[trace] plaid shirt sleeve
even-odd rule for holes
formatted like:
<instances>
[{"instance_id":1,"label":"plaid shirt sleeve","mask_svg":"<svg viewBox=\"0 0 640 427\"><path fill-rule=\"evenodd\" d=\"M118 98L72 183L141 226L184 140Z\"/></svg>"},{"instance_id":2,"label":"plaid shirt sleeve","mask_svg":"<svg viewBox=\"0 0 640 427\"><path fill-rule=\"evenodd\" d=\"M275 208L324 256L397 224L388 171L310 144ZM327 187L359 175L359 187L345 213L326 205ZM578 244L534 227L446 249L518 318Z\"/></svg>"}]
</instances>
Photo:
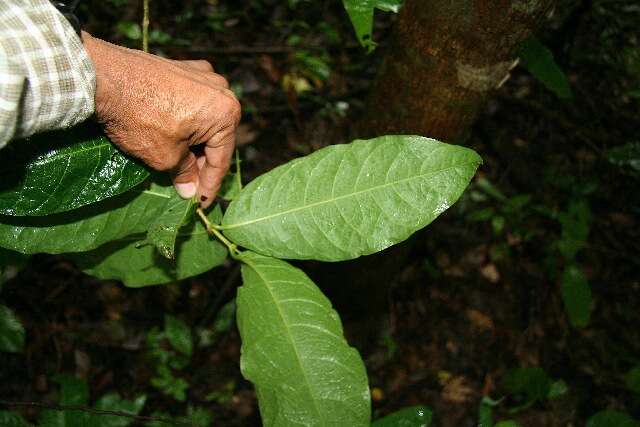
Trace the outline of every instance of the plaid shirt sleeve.
<instances>
[{"instance_id":1,"label":"plaid shirt sleeve","mask_svg":"<svg viewBox=\"0 0 640 427\"><path fill-rule=\"evenodd\" d=\"M79 37L63 15L46 0L0 0L0 149L10 140L28 136L38 132L69 127L88 118L94 112L95 80L95 71Z\"/></svg>"}]
</instances>

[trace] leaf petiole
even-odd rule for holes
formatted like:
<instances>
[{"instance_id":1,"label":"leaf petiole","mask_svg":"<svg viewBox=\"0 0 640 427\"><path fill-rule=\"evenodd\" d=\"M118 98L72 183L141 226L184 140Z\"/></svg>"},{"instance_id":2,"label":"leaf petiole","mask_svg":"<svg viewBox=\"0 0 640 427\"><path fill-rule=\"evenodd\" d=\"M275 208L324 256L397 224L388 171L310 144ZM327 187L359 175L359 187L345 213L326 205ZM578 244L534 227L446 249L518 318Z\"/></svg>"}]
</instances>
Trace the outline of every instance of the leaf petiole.
<instances>
[{"instance_id":1,"label":"leaf petiole","mask_svg":"<svg viewBox=\"0 0 640 427\"><path fill-rule=\"evenodd\" d=\"M217 238L226 245L231 255L234 259L238 257L241 252L237 249L237 245L228 240L219 230L219 225L211 223L202 209L203 208L197 208L196 212L203 222L208 233L213 236Z\"/></svg>"}]
</instances>

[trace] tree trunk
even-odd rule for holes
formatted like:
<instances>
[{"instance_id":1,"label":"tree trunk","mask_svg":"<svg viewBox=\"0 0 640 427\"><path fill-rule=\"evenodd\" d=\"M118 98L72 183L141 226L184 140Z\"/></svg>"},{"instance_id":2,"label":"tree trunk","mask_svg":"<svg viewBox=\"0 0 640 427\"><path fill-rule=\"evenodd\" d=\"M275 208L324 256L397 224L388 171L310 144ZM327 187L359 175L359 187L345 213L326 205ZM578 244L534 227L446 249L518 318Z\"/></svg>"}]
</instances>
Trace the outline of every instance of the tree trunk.
<instances>
[{"instance_id":1,"label":"tree trunk","mask_svg":"<svg viewBox=\"0 0 640 427\"><path fill-rule=\"evenodd\" d=\"M455 141L465 136L491 92L505 80L515 63L512 56L519 44L531 34L551 11L555 0L406 0L398 18L369 102L369 111L359 130L366 136L389 134L417 134L447 141Z\"/></svg>"},{"instance_id":2,"label":"tree trunk","mask_svg":"<svg viewBox=\"0 0 640 427\"><path fill-rule=\"evenodd\" d=\"M530 35L550 11L555 2L551 0L405 0L371 94L367 115L356 128L357 137L368 137L387 134L417 134L447 141L460 140L466 135L492 90L502 83L515 63L511 55L519 44ZM314 272L318 281L330 294L340 312L347 314L348 330L357 347L366 354L375 343L387 311L388 291L405 266L412 247L410 242L390 248L383 253L352 261L330 265Z\"/></svg>"}]
</instances>

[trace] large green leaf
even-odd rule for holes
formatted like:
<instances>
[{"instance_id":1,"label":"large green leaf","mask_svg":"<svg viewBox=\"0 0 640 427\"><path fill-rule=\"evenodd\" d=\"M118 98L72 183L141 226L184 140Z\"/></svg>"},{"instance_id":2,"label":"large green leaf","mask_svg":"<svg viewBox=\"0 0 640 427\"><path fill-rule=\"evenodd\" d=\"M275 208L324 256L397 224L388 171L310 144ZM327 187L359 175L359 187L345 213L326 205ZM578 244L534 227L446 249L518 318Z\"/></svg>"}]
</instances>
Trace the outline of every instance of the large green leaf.
<instances>
[{"instance_id":1,"label":"large green leaf","mask_svg":"<svg viewBox=\"0 0 640 427\"><path fill-rule=\"evenodd\" d=\"M330 261L347 260L379 251L408 238L411 234L427 225L456 201L465 189L481 161L480 157L470 149L416 136L385 136L370 140L359 140L347 145L334 145L283 165L261 176L249 184L230 205L223 219L222 228L225 235L236 243L257 252L278 258L311 259Z\"/></svg>"},{"instance_id":2,"label":"large green leaf","mask_svg":"<svg viewBox=\"0 0 640 427\"><path fill-rule=\"evenodd\" d=\"M145 244L146 240L144 235L134 235L104 245L92 251L69 255L83 271L104 280L120 280L128 287L139 287L173 282L203 273L223 263L227 255L227 251L223 245L210 237L202 224L198 222L192 222L180 230L176 244L176 255L175 260L170 260L162 256L153 245ZM219 220L221 214L218 208L208 216L213 221Z\"/></svg>"},{"instance_id":3,"label":"large green leaf","mask_svg":"<svg viewBox=\"0 0 640 427\"><path fill-rule=\"evenodd\" d=\"M20 352L23 350L25 339L25 331L23 325L11 309L4 305L0 305L0 352Z\"/></svg>"},{"instance_id":4,"label":"large green leaf","mask_svg":"<svg viewBox=\"0 0 640 427\"><path fill-rule=\"evenodd\" d=\"M90 206L67 213L51 215L46 217L16 217L0 216L0 247L28 254L39 253L60 253L85 251L94 249L105 243L137 233L145 232L156 217L162 214L170 202L179 197L173 187L152 184L148 191L135 190L121 196Z\"/></svg>"},{"instance_id":5,"label":"large green leaf","mask_svg":"<svg viewBox=\"0 0 640 427\"><path fill-rule=\"evenodd\" d=\"M108 198L126 191L139 184L147 178L150 173L140 164L133 161L116 149L113 144L98 130L85 124L71 130L40 135L23 141L15 141L0 152L0 213L5 215L20 216L38 216L67 211Z\"/></svg>"},{"instance_id":6,"label":"large green leaf","mask_svg":"<svg viewBox=\"0 0 640 427\"><path fill-rule=\"evenodd\" d=\"M343 0L343 4L350 18L358 39L362 46L366 48L370 51L377 45L372 39L372 34L374 13L374 9L378 9L384 11L388 11L397 13L402 4L402 0Z\"/></svg>"},{"instance_id":7,"label":"large green leaf","mask_svg":"<svg viewBox=\"0 0 640 427\"><path fill-rule=\"evenodd\" d=\"M283 261L244 251L240 256L242 267L243 286L237 290L237 321L242 340L241 368L243 375L255 385L264 426L369 426L370 414L370 400L365 367L357 351L349 346L344 337L339 317L327 299L304 273Z\"/></svg>"}]
</instances>

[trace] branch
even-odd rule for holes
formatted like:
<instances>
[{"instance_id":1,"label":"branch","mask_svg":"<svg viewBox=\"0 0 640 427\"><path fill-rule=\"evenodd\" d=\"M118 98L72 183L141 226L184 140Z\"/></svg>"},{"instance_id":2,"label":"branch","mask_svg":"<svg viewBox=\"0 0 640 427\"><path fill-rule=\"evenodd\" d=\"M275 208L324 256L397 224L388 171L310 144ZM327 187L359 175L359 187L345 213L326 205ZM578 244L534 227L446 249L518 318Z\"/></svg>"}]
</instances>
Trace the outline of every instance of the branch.
<instances>
[{"instance_id":1,"label":"branch","mask_svg":"<svg viewBox=\"0 0 640 427\"><path fill-rule=\"evenodd\" d=\"M139 421L156 421L171 425L177 425L191 427L194 425L188 422L178 421L167 418L137 415L132 413L120 411L103 410L95 409L88 407L76 405L66 405L52 404L37 402L16 402L0 400L0 405L11 407L31 407L47 409L59 411L76 411L88 413L101 416L116 416L130 418Z\"/></svg>"}]
</instances>

